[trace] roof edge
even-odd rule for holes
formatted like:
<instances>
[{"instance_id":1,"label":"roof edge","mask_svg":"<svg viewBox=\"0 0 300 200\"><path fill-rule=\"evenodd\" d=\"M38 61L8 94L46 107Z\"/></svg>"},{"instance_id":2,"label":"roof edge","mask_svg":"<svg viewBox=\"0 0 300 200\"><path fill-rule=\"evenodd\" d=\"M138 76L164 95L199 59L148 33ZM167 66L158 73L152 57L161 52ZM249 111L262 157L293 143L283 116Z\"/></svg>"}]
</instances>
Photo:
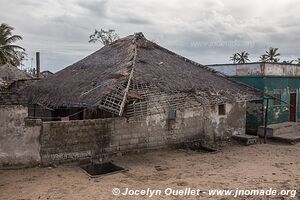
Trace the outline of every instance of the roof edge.
<instances>
[{"instance_id":1,"label":"roof edge","mask_svg":"<svg viewBox=\"0 0 300 200\"><path fill-rule=\"evenodd\" d=\"M268 62L251 62L247 63L232 63L216 64L212 64L204 65L209 67L212 66L227 66L240 65L244 65L259 64L267 64L282 65L287 65L296 66L300 67L300 65L294 64L284 63L280 62L282 63Z\"/></svg>"}]
</instances>

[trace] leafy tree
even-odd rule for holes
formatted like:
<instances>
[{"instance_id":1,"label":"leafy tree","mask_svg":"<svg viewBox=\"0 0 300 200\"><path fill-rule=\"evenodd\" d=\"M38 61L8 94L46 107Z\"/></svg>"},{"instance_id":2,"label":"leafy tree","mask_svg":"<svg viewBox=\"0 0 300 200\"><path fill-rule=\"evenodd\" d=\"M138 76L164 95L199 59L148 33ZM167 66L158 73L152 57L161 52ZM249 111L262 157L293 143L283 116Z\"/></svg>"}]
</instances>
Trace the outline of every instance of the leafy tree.
<instances>
[{"instance_id":1,"label":"leafy tree","mask_svg":"<svg viewBox=\"0 0 300 200\"><path fill-rule=\"evenodd\" d=\"M237 63L246 63L251 60L249 58L249 53L248 53L244 51L240 53L237 53Z\"/></svg>"},{"instance_id":2,"label":"leafy tree","mask_svg":"<svg viewBox=\"0 0 300 200\"><path fill-rule=\"evenodd\" d=\"M268 51L265 51L265 54L264 54L260 57L261 61L268 62L272 62L276 63L279 62L280 59L277 57L280 56L280 53L278 53L278 48L274 48L270 47Z\"/></svg>"},{"instance_id":3,"label":"leafy tree","mask_svg":"<svg viewBox=\"0 0 300 200\"><path fill-rule=\"evenodd\" d=\"M10 64L14 66L18 66L20 65L22 60L25 59L26 54L25 53L25 49L20 46L13 44L16 42L23 39L22 38L22 37L18 35L13 35L13 32L14 28L4 23L3 22L0 26L0 64Z\"/></svg>"},{"instance_id":4,"label":"leafy tree","mask_svg":"<svg viewBox=\"0 0 300 200\"><path fill-rule=\"evenodd\" d=\"M89 42L91 43L100 42L104 45L108 45L120 38L119 37L118 34L112 29L106 30L108 31L101 29L99 32L96 28L94 34L90 35L89 38L90 38Z\"/></svg>"}]
</instances>

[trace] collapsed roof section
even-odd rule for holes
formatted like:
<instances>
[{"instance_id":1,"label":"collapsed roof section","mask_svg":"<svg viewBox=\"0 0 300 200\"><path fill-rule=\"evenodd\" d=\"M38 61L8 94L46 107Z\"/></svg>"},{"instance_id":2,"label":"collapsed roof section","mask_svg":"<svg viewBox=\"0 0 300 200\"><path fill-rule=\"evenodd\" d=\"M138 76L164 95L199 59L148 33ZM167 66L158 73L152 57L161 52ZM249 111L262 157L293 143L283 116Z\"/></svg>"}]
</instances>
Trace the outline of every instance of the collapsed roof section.
<instances>
[{"instance_id":1,"label":"collapsed roof section","mask_svg":"<svg viewBox=\"0 0 300 200\"><path fill-rule=\"evenodd\" d=\"M141 32L136 34L120 39L109 45L105 46L94 53L74 64L58 72L47 79L39 81L30 87L27 92L32 103L37 103L52 107L98 107L114 114L121 116L126 109L126 116L141 116L148 115L155 112L153 108L163 107L167 106L174 109L184 107L212 105L221 103L242 101L258 99L260 95L258 91L241 84L236 83L225 76L206 67L178 55L146 39Z\"/></svg>"}]
</instances>

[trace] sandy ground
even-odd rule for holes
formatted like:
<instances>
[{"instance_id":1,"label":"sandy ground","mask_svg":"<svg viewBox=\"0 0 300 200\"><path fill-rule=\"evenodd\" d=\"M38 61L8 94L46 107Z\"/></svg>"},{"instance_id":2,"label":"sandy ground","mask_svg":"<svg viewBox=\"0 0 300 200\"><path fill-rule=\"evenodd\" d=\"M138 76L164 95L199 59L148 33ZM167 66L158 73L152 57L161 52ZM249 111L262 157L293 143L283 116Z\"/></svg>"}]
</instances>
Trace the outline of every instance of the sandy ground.
<instances>
[{"instance_id":1,"label":"sandy ground","mask_svg":"<svg viewBox=\"0 0 300 200\"><path fill-rule=\"evenodd\" d=\"M234 197L216 196L212 197L207 194L202 193L198 196L168 196L164 195L151 197L145 196L112 196L112 188L120 188L122 193L127 188L138 190L149 188L152 189L159 189L163 191L167 188L182 189L191 187L200 189L203 191L208 191L208 189L267 189L271 188L276 189L296 189L298 193L296 197L274 197L274 199L300 199L299 193L300 189L300 144L291 146L279 144L259 144L251 146L243 146L235 145L227 147L216 153L202 153L184 150L158 150L146 153L126 155L126 156L115 158L114 162L120 165L128 167L129 171L101 177L99 178L90 178L76 166L71 164L59 166L56 168L36 168L17 170L4 170L0 171L0 200L12 199L16 200L55 199L82 199L86 200L129 199L231 199ZM237 199L270 199L270 197L244 197L234 198Z\"/></svg>"}]
</instances>

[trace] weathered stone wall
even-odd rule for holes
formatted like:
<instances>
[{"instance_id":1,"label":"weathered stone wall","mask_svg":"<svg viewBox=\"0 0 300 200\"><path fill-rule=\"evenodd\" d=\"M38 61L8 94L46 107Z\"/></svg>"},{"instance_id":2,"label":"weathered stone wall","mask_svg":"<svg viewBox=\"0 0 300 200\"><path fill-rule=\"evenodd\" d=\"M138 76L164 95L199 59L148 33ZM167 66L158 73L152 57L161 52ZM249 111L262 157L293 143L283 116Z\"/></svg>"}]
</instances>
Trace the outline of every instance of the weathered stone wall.
<instances>
[{"instance_id":1,"label":"weathered stone wall","mask_svg":"<svg viewBox=\"0 0 300 200\"><path fill-rule=\"evenodd\" d=\"M93 156L99 156L133 150L151 148L158 148L187 141L201 140L203 143L208 145L215 144L228 139L234 134L245 134L246 109L245 103L233 104L226 104L226 115L219 116L217 106L193 109L185 110L177 110L177 116L175 120L167 120L168 113L152 115L141 121L129 121L125 118L116 118L60 122L43 122L41 138L41 153L42 163L47 164L53 162L62 162L81 159Z\"/></svg>"},{"instance_id":2,"label":"weathered stone wall","mask_svg":"<svg viewBox=\"0 0 300 200\"><path fill-rule=\"evenodd\" d=\"M4 106L0 106L0 167L21 166L32 166L36 165L40 163L40 146L39 139L41 128L41 120L29 120L25 118L28 116L28 111L27 107L20 105L6 105Z\"/></svg>"}]
</instances>

